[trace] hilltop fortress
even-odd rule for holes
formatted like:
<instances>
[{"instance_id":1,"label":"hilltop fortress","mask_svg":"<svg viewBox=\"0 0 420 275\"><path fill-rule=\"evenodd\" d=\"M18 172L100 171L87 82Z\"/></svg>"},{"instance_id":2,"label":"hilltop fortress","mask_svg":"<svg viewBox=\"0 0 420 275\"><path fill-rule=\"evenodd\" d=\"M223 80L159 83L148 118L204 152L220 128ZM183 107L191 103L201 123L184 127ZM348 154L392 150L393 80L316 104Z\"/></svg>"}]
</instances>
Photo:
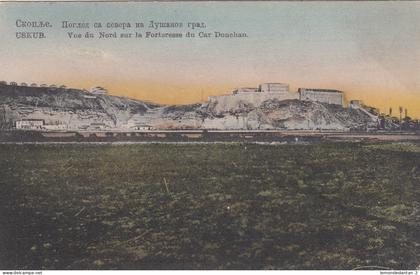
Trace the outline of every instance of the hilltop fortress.
<instances>
[{"instance_id":1,"label":"hilltop fortress","mask_svg":"<svg viewBox=\"0 0 420 275\"><path fill-rule=\"evenodd\" d=\"M351 100L348 104L344 104L344 92L336 90L307 88L300 88L295 92L291 92L288 84L280 83L263 83L256 87L235 89L231 94L210 97L208 102L186 105L161 105L139 100L109 95L104 87L94 87L88 90L69 88L63 85L32 84L0 81L0 129L11 129L61 131L141 131L169 129L173 130L190 129L247 130L285 129L290 130L337 130L346 131L354 129L396 129L400 125L394 122L394 118L387 117L375 108L367 106L359 100Z\"/></svg>"},{"instance_id":2,"label":"hilltop fortress","mask_svg":"<svg viewBox=\"0 0 420 275\"><path fill-rule=\"evenodd\" d=\"M228 109L232 105L236 105L239 101L246 105L254 106L258 106L263 102L270 99L276 99L280 101L284 100L295 99L306 101L313 101L344 106L344 92L337 90L305 88L299 88L297 92L291 92L288 84L282 83L264 83L255 88L241 88L234 90L231 94L218 96L209 97L209 103L216 102L216 101L223 105Z\"/></svg>"}]
</instances>

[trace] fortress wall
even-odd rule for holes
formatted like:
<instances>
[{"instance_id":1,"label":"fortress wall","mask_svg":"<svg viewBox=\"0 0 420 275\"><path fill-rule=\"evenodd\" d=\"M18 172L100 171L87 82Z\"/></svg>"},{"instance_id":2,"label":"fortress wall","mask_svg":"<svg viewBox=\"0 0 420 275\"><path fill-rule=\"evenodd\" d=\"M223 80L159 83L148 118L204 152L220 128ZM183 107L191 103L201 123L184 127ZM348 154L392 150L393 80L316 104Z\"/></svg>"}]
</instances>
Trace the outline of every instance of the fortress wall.
<instances>
[{"instance_id":1,"label":"fortress wall","mask_svg":"<svg viewBox=\"0 0 420 275\"><path fill-rule=\"evenodd\" d=\"M250 92L248 93L240 93L233 95L227 95L211 97L209 99L210 103L216 103L217 101L216 111L220 112L232 110L237 109L240 103L248 104L251 106L255 107L259 106L263 102L270 99L284 100L293 99L299 99L299 95L296 93L292 93L288 92L284 93L280 92Z\"/></svg>"},{"instance_id":2,"label":"fortress wall","mask_svg":"<svg viewBox=\"0 0 420 275\"><path fill-rule=\"evenodd\" d=\"M343 105L343 96L341 93L321 92L315 92L305 91L300 94L300 100L314 101L328 103L328 104L332 104Z\"/></svg>"}]
</instances>

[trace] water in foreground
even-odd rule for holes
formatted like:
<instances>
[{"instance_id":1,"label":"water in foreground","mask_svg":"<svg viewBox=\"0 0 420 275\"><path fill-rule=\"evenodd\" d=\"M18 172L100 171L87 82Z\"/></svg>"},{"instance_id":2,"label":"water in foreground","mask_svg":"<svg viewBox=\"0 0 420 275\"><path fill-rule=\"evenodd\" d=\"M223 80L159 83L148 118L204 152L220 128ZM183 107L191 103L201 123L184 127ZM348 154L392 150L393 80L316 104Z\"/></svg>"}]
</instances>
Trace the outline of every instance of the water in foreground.
<instances>
[{"instance_id":1,"label":"water in foreground","mask_svg":"<svg viewBox=\"0 0 420 275\"><path fill-rule=\"evenodd\" d=\"M204 144L187 145L163 144L99 145L55 144L0 145L0 269L243 269L350 269L362 266L380 266L385 268L414 269L420 264L420 203L420 147L412 145L335 143L330 144L296 145Z\"/></svg>"}]
</instances>

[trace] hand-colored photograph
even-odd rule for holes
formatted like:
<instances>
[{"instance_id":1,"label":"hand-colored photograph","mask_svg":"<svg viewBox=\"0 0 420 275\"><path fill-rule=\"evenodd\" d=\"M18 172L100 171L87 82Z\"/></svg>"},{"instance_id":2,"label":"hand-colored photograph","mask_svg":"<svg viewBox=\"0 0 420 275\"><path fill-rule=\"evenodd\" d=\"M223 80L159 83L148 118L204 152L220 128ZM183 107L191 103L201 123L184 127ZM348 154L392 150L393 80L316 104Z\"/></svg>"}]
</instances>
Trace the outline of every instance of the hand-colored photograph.
<instances>
[{"instance_id":1,"label":"hand-colored photograph","mask_svg":"<svg viewBox=\"0 0 420 275\"><path fill-rule=\"evenodd\" d=\"M420 1L267 1L221 2L98 2L92 1L30 2L0 1L0 270L366 270L419 270L420 264L420 9Z\"/></svg>"}]
</instances>

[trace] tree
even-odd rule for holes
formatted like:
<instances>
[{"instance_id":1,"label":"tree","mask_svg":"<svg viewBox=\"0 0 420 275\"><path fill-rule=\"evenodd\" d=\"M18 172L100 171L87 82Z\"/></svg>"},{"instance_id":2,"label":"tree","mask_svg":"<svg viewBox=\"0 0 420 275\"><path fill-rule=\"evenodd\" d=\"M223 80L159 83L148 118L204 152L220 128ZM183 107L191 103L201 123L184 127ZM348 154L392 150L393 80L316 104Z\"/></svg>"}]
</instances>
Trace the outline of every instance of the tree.
<instances>
[{"instance_id":1,"label":"tree","mask_svg":"<svg viewBox=\"0 0 420 275\"><path fill-rule=\"evenodd\" d=\"M402 117L403 107L401 106L399 106L399 111L400 115L399 122L400 126L400 130L401 132Z\"/></svg>"}]
</instances>

